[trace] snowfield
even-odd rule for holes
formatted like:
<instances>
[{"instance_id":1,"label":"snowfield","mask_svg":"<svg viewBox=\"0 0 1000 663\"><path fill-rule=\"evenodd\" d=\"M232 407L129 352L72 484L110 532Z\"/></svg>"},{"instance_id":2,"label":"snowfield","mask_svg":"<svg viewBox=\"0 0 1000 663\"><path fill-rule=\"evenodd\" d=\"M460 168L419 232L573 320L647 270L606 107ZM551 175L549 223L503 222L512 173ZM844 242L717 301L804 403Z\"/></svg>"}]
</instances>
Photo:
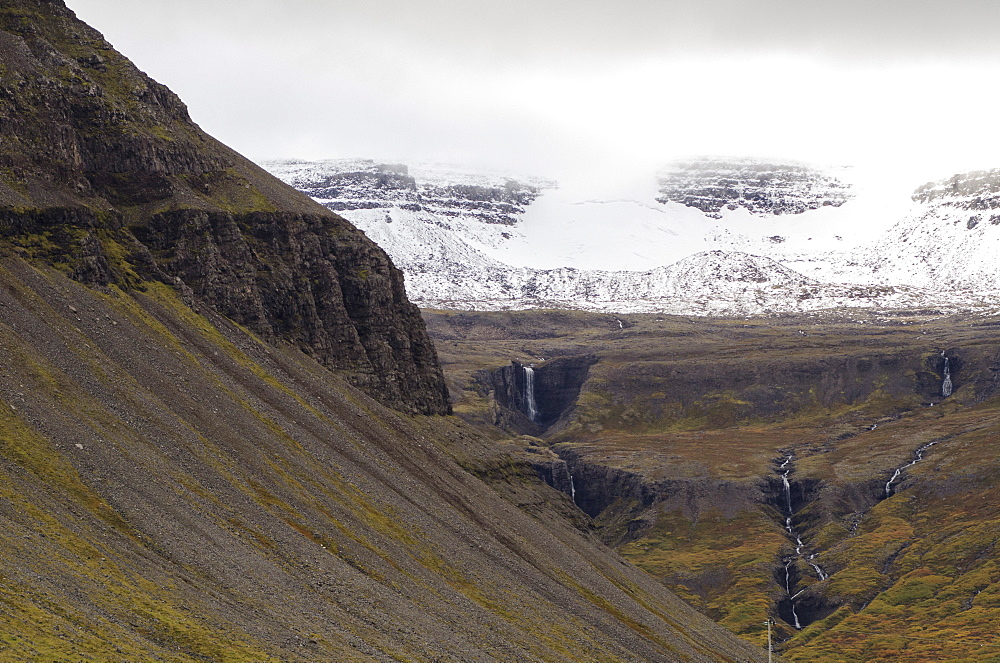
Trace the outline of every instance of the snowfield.
<instances>
[{"instance_id":1,"label":"snowfield","mask_svg":"<svg viewBox=\"0 0 1000 663\"><path fill-rule=\"evenodd\" d=\"M842 308L995 312L1000 296L1000 170L969 173L919 187L892 186L849 168L816 168L800 164L714 158L673 165L631 186L601 193L572 193L551 180L493 172L474 172L433 164L381 164L370 160L274 161L261 164L270 172L351 221L380 245L406 274L408 296L421 307L486 310L554 307L613 312L656 312L692 315L765 315Z\"/></svg>"}]
</instances>

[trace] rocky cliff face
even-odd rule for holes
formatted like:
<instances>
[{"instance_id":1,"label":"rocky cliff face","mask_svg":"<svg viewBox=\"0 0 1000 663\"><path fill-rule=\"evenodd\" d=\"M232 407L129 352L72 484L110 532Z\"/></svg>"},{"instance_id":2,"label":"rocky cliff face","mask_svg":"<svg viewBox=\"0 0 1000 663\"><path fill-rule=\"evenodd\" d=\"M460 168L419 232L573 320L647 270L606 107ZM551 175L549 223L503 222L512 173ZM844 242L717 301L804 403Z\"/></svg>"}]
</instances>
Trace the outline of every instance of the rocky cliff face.
<instances>
[{"instance_id":1,"label":"rocky cliff face","mask_svg":"<svg viewBox=\"0 0 1000 663\"><path fill-rule=\"evenodd\" d=\"M85 283L135 288L152 279L168 283L270 340L293 342L328 366L347 371L348 378L384 402L405 410L427 414L450 412L446 387L417 309L406 298L401 274L380 250L351 225L270 176L196 127L176 95L145 76L59 1L17 0L0 8L0 134L0 237L23 256L53 264Z\"/></svg>"},{"instance_id":2,"label":"rocky cliff face","mask_svg":"<svg viewBox=\"0 0 1000 663\"><path fill-rule=\"evenodd\" d=\"M508 662L765 661L759 645L739 642L572 524L573 507L487 438L453 417L408 417L380 405L295 349L272 347L205 305L198 316L168 285L148 283L145 291L101 290L67 278L53 269L10 256L0 259L0 620L0 661L229 661L278 662L427 660Z\"/></svg>"},{"instance_id":3,"label":"rocky cliff face","mask_svg":"<svg viewBox=\"0 0 1000 663\"><path fill-rule=\"evenodd\" d=\"M826 206L838 207L852 197L849 186L834 176L814 168L794 163L771 163L747 159L705 159L673 163L659 178L659 203L675 202L699 209L712 218L721 218L723 209L734 210L741 206L756 215L773 215L796 214Z\"/></svg>"},{"instance_id":4,"label":"rocky cliff face","mask_svg":"<svg viewBox=\"0 0 1000 663\"><path fill-rule=\"evenodd\" d=\"M986 170L954 175L946 180L928 183L917 188L912 197L914 201L925 203L939 202L956 208L974 211L991 211L1000 209L1000 169ZM999 225L1000 220L992 224ZM990 220L994 219L991 213Z\"/></svg>"},{"instance_id":5,"label":"rocky cliff face","mask_svg":"<svg viewBox=\"0 0 1000 663\"><path fill-rule=\"evenodd\" d=\"M422 212L448 218L461 217L467 220L490 224L515 225L527 206L538 197L543 182L522 182L509 177L493 176L477 176L449 171L416 170L413 175L407 165L378 163L370 160L333 160L316 163L285 160L265 163L268 169L332 210L339 211L367 209L401 209L411 212Z\"/></svg>"},{"instance_id":6,"label":"rocky cliff face","mask_svg":"<svg viewBox=\"0 0 1000 663\"><path fill-rule=\"evenodd\" d=\"M483 390L488 391L493 403L495 424L507 429L522 433L539 434L552 428L574 405L591 367L598 360L592 355L556 358L530 368L516 361L499 369L480 371L476 377ZM526 372L528 368L532 371L530 383Z\"/></svg>"},{"instance_id":7,"label":"rocky cliff face","mask_svg":"<svg viewBox=\"0 0 1000 663\"><path fill-rule=\"evenodd\" d=\"M764 661L760 647L736 640L572 525L566 500L537 481L529 468L453 417L407 417L371 399L286 342L294 343L398 409L438 413L448 408L433 349L387 257L347 223L262 173L191 125L180 101L141 75L58 2L16 0L0 3L0 153L0 616L0 660L37 660L303 661L473 660L480 661Z\"/></svg>"},{"instance_id":8,"label":"rocky cliff face","mask_svg":"<svg viewBox=\"0 0 1000 663\"><path fill-rule=\"evenodd\" d=\"M797 164L741 159L701 159L677 165L662 175L659 193L652 173L647 187L607 198L564 191L548 180L465 171L445 166L382 164L370 160L274 161L263 164L269 171L329 208L341 212L384 249L407 276L407 295L424 308L482 310L569 308L625 313L650 312L691 315L753 315L852 307L899 309L978 303L977 295L926 278L914 284L911 250L917 243L903 244L898 256L887 254L899 241L860 242L859 228L881 227L906 209L887 211L873 202L871 190L853 184L847 174ZM982 255L982 250L964 247L965 256ZM894 265L908 266L888 275Z\"/></svg>"}]
</instances>

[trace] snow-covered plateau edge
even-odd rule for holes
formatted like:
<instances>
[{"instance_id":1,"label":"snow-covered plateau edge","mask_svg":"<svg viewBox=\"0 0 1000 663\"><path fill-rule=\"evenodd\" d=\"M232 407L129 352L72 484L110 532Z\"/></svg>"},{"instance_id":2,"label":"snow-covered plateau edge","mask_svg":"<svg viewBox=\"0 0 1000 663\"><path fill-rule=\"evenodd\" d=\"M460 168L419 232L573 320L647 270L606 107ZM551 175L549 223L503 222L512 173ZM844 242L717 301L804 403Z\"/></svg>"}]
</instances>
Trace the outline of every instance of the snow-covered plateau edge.
<instances>
[{"instance_id":1,"label":"snow-covered plateau edge","mask_svg":"<svg viewBox=\"0 0 1000 663\"><path fill-rule=\"evenodd\" d=\"M841 207L813 210L794 217L751 219L745 209L727 210L716 220L676 203L650 203L652 190L613 199L568 198L540 179L542 194L510 225L491 224L451 210L428 208L416 211L391 204L369 209L336 209L388 253L406 276L408 297L420 307L465 310L508 310L562 308L621 313L655 313L703 316L759 316L832 310L928 310L934 313L996 314L1000 293L998 238L986 237L988 222L971 238L965 212L941 203L919 205L907 199L863 195ZM452 185L499 186L505 176L461 174L457 169L410 168L410 175L440 187ZM300 162L293 167L265 167L307 193L321 166ZM638 269L599 269L600 265L640 265ZM365 167L361 159L350 167ZM337 201L315 198L328 205Z\"/></svg>"}]
</instances>

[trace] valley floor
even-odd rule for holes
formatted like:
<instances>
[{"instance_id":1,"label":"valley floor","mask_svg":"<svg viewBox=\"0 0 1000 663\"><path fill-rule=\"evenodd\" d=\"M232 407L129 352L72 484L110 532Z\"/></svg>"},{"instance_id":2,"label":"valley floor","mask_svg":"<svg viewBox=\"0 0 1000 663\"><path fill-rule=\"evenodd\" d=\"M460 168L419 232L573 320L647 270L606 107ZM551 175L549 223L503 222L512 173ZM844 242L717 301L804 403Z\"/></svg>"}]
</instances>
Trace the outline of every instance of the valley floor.
<instances>
[{"instance_id":1,"label":"valley floor","mask_svg":"<svg viewBox=\"0 0 1000 663\"><path fill-rule=\"evenodd\" d=\"M462 417L481 426L494 426L499 442L532 460L539 474L566 493L594 522L605 540L705 614L756 644L765 636L765 620L772 619L782 652L791 661L1000 661L1000 569L996 547L1000 536L1000 322L986 317L941 317L925 310L881 316L857 313L741 319L603 315L564 311L484 313L424 311ZM532 420L525 415L520 366L532 366L538 411L578 390L555 416ZM570 386L567 357L590 357L588 373Z\"/></svg>"}]
</instances>

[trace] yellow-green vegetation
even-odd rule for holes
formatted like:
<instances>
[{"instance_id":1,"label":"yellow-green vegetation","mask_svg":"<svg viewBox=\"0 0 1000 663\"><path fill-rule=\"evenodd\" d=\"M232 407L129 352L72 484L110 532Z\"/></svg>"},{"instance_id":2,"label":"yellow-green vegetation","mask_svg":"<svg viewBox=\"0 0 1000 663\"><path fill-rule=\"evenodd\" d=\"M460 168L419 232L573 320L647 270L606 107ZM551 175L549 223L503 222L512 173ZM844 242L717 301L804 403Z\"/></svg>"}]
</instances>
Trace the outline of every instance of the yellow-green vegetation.
<instances>
[{"instance_id":1,"label":"yellow-green vegetation","mask_svg":"<svg viewBox=\"0 0 1000 663\"><path fill-rule=\"evenodd\" d=\"M997 450L995 432L999 420L995 404L989 402L969 410L954 412L931 423L925 422L925 435L948 433L949 437L927 454L927 459L913 468L914 483L866 513L855 534L832 548L830 557L845 567L832 576L830 591L861 599L822 628L808 628L789 651L790 659L807 661L878 660L922 661L931 660L996 660L1000 655L1000 644L996 640L1000 609L995 584L1000 578L995 547L1000 538ZM873 638L872 633L893 634L892 638Z\"/></svg>"},{"instance_id":2,"label":"yellow-green vegetation","mask_svg":"<svg viewBox=\"0 0 1000 663\"><path fill-rule=\"evenodd\" d=\"M763 630L761 615L768 615L775 598L775 588L771 578L775 565L775 551L780 550L786 541L779 529L759 511L742 511L728 518L716 509L707 513L702 513L694 520L678 511L659 515L655 527L620 548L624 556L669 586L680 596L734 632L751 636Z\"/></svg>"},{"instance_id":3,"label":"yellow-green vegetation","mask_svg":"<svg viewBox=\"0 0 1000 663\"><path fill-rule=\"evenodd\" d=\"M1000 538L999 450L1000 412L993 369L999 339L995 320L926 317L919 313L883 319L863 315L739 320L700 320L641 315L623 316L624 330L609 315L532 311L520 313L425 312L463 418L484 422L492 405L474 375L518 361L586 353L598 356L578 399L544 440L575 468L577 496L588 494L584 481L608 480L608 491L640 483L659 496L644 504L635 492L605 498L595 519L604 537L627 557L704 612L754 643L762 642L765 618L777 619L775 635L788 659L806 661L857 661L1000 660L996 604L997 542ZM796 496L795 528L804 542L804 555L793 562L807 625L800 632L779 618L778 602L785 597L782 560L794 555L795 544L784 529L784 508L777 463L787 454L793 454L792 488ZM941 350L951 356L956 392L941 400ZM915 451L929 444L922 461L902 471L885 500L885 485L895 470L913 460ZM601 468L609 468L631 478L616 485ZM821 581L809 560L820 565L829 578Z\"/></svg>"},{"instance_id":4,"label":"yellow-green vegetation","mask_svg":"<svg viewBox=\"0 0 1000 663\"><path fill-rule=\"evenodd\" d=\"M222 211L237 215L259 212L275 212L278 208L260 190L250 184L248 180L233 168L195 175L183 175L178 177L178 181L182 183L201 199L207 209L217 208Z\"/></svg>"},{"instance_id":5,"label":"yellow-green vegetation","mask_svg":"<svg viewBox=\"0 0 1000 663\"><path fill-rule=\"evenodd\" d=\"M208 625L181 609L171 591L142 578L113 561L115 556L98 528L81 531L79 520L55 517L51 502L81 506L88 509L92 518L137 543L141 537L99 495L84 484L73 466L5 405L0 410L0 499L17 514L8 524L0 565L7 575L0 584L0 614L5 615L0 632L0 656L6 661L56 660L65 657L94 662L144 657L150 650L141 640L150 638L171 655L162 660L277 661L241 639L220 640L217 625ZM45 567L38 563L37 552L44 550L45 562L60 570L60 575L73 581L50 578L53 583L69 582L90 584L91 598L104 614L100 617L85 614L65 602L55 590L24 591L31 583L14 581L17 576L36 574ZM11 471L11 462L43 481L48 508L20 490L33 484ZM135 634L123 634L122 621L130 622Z\"/></svg>"},{"instance_id":6,"label":"yellow-green vegetation","mask_svg":"<svg viewBox=\"0 0 1000 663\"><path fill-rule=\"evenodd\" d=\"M601 661L692 657L699 651L720 652L718 660L761 660L760 651L707 629L712 626L638 571L622 565L560 517L567 505L540 488L527 466L500 452L464 423L443 417L412 418L387 410L293 348L270 346L212 312L193 312L172 288L153 282L131 292L112 286L96 293L55 271L8 258L0 272L0 341L9 360L0 365L0 512L5 545L0 551L0 660L339 661L458 659L470 653L499 660ZM452 459L492 482L490 489Z\"/></svg>"}]
</instances>

